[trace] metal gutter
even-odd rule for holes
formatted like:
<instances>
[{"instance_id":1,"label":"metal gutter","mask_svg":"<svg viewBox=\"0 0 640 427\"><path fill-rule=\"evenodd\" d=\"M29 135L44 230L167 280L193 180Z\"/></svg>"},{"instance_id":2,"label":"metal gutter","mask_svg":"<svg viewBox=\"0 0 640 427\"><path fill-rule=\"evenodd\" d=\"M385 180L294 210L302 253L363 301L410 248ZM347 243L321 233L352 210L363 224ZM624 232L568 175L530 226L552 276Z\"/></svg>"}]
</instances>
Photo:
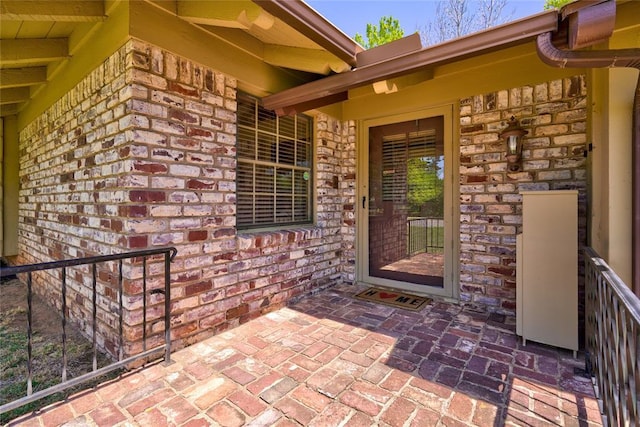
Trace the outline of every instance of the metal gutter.
<instances>
[{"instance_id":1,"label":"metal gutter","mask_svg":"<svg viewBox=\"0 0 640 427\"><path fill-rule=\"evenodd\" d=\"M640 49L595 50L577 51L558 49L552 42L553 33L549 32L538 36L536 44L539 57L544 62L549 65L561 68L606 68L611 67L635 68L640 70ZM562 15L569 18L569 37L575 37L581 33L584 40L569 40L569 45L580 46L597 43L608 39L612 31L616 13L615 1L599 2L590 2L583 1L573 4L572 15L564 11ZM631 286L635 294L640 298L640 167L636 167L640 161L640 75L635 90L632 123L632 188L632 281ZM585 18L579 17L582 12Z\"/></svg>"},{"instance_id":2,"label":"metal gutter","mask_svg":"<svg viewBox=\"0 0 640 427\"><path fill-rule=\"evenodd\" d=\"M352 89L383 80L413 73L422 69L452 62L530 41L540 34L555 31L558 23L557 11L552 10L453 40L399 56L394 55L382 61L295 87L263 98L264 107L274 110L280 114L289 114L302 111L299 106L308 104L313 101L334 96ZM314 107L318 107L329 104L319 104ZM279 0L271 0L279 3Z\"/></svg>"},{"instance_id":3,"label":"metal gutter","mask_svg":"<svg viewBox=\"0 0 640 427\"><path fill-rule=\"evenodd\" d=\"M552 42L552 33L546 33L538 36L536 43L537 51L541 60L548 65L560 68L603 68L610 67L623 68L627 67L636 68L640 68L640 49L596 50L574 51L567 51L556 48Z\"/></svg>"},{"instance_id":4,"label":"metal gutter","mask_svg":"<svg viewBox=\"0 0 640 427\"><path fill-rule=\"evenodd\" d=\"M347 63L352 66L356 66L356 54L364 50L360 45L336 27L329 21L308 5L300 0L252 0L267 12L283 21L328 51Z\"/></svg>"}]
</instances>

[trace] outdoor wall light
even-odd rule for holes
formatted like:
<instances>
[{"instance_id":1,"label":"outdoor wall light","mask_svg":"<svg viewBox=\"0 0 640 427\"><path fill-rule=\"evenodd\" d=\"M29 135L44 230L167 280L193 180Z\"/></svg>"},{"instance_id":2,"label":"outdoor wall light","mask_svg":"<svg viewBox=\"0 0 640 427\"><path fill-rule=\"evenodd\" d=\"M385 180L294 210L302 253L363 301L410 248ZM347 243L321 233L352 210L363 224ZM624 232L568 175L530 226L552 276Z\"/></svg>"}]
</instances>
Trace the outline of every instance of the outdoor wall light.
<instances>
[{"instance_id":1,"label":"outdoor wall light","mask_svg":"<svg viewBox=\"0 0 640 427\"><path fill-rule=\"evenodd\" d=\"M508 166L508 170L512 172L518 171L520 168L520 162L522 151L522 137L528 133L528 132L521 127L517 119L513 115L508 123L508 125L499 135L500 138L505 140L507 151L506 155Z\"/></svg>"}]
</instances>

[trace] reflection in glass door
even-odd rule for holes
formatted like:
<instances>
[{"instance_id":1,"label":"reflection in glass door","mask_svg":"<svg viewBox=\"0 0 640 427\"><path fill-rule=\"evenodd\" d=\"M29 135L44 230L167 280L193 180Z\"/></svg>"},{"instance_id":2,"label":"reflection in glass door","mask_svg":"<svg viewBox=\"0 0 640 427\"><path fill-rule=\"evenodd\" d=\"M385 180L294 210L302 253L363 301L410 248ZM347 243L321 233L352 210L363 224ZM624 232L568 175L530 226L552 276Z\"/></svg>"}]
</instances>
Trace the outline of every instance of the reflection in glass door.
<instances>
[{"instance_id":1,"label":"reflection in glass door","mask_svg":"<svg viewBox=\"0 0 640 427\"><path fill-rule=\"evenodd\" d=\"M444 235L445 228L444 213L444 117L439 116L379 126L369 127L368 244L369 276L420 285L442 288L445 264Z\"/></svg>"}]
</instances>

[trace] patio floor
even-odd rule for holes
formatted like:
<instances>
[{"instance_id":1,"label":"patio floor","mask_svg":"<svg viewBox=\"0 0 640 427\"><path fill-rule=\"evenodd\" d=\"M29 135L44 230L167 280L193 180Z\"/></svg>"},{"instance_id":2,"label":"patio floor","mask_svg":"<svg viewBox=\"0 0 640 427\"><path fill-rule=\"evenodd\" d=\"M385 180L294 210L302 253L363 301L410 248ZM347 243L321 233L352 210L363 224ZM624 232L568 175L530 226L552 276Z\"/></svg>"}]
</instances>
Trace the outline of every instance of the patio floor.
<instances>
[{"instance_id":1,"label":"patio floor","mask_svg":"<svg viewBox=\"0 0 640 427\"><path fill-rule=\"evenodd\" d=\"M433 302L417 313L354 299L352 295L366 288L358 286L339 285L202 342L174 353L169 367L161 362L129 373L118 379L16 420L9 425L40 426L131 425L152 426L242 426L483 426L583 426L602 425L590 382L584 375L583 358L573 359L571 352L529 342L525 348L515 335L512 320L476 312L453 304Z\"/></svg>"}]
</instances>

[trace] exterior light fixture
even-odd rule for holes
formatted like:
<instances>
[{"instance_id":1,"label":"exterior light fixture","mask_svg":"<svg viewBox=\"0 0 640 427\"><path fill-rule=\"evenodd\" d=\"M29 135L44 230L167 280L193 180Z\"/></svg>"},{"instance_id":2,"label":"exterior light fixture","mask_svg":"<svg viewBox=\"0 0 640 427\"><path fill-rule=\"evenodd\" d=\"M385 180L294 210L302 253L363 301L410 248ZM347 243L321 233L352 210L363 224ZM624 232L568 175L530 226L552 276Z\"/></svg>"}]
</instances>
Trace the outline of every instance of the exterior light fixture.
<instances>
[{"instance_id":1,"label":"exterior light fixture","mask_svg":"<svg viewBox=\"0 0 640 427\"><path fill-rule=\"evenodd\" d=\"M508 166L508 171L513 172L520 170L520 162L522 151L522 137L528 133L528 132L521 127L517 119L513 115L508 123L508 126L500 133L499 137L505 140L507 150L506 155Z\"/></svg>"}]
</instances>

